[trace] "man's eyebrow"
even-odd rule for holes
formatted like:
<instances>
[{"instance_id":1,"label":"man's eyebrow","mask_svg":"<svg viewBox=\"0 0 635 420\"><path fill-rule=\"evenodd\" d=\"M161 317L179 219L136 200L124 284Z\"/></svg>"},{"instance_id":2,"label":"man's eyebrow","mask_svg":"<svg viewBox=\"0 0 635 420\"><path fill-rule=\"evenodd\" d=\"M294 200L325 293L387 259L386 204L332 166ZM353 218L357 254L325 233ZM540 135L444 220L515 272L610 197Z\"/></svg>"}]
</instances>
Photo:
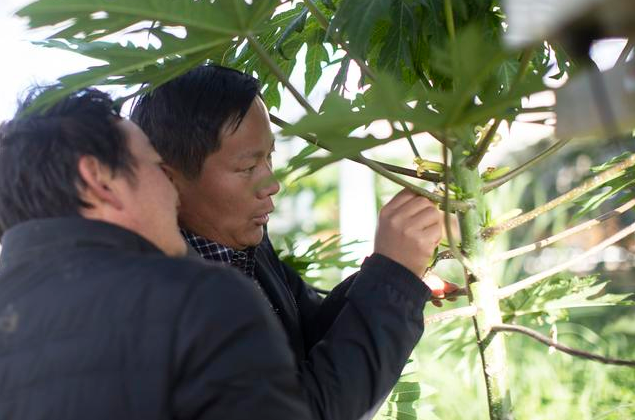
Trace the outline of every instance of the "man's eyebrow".
<instances>
[{"instance_id":1,"label":"man's eyebrow","mask_svg":"<svg viewBox=\"0 0 635 420\"><path fill-rule=\"evenodd\" d=\"M260 158L265 156L269 154L274 151L275 151L275 142L272 138L271 148L266 152L261 151L263 150L248 151L244 151L238 155L238 159Z\"/></svg>"}]
</instances>

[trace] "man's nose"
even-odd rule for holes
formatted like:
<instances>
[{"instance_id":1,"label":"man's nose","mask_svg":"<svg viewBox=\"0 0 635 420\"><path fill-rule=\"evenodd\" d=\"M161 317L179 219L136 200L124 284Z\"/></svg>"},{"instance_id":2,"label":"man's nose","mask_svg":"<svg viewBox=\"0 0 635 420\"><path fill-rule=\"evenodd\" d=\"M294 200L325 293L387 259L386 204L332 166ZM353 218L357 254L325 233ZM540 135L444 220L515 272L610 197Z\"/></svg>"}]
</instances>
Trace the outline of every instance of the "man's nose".
<instances>
[{"instance_id":1,"label":"man's nose","mask_svg":"<svg viewBox=\"0 0 635 420\"><path fill-rule=\"evenodd\" d=\"M263 199L267 197L272 196L278 193L280 189L280 184L274 176L272 172L268 176L261 181L261 184L257 190L257 198Z\"/></svg>"}]
</instances>

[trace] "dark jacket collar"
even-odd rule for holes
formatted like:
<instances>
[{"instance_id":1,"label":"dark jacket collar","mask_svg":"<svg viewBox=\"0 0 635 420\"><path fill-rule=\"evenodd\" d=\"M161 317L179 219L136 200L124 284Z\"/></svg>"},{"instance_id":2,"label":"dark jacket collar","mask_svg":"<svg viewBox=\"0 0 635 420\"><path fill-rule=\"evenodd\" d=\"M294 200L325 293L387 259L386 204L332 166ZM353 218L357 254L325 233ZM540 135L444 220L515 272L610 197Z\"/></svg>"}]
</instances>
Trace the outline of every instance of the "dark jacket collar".
<instances>
[{"instance_id":1,"label":"dark jacket collar","mask_svg":"<svg viewBox=\"0 0 635 420\"><path fill-rule=\"evenodd\" d=\"M70 217L66 218L58 218L36 219L21 223L7 230L2 237L2 250L0 254L0 263L4 265L26 259L32 259L40 252L54 252L59 249L64 248L90 247L113 248L123 249L145 253L162 253L158 248L144 238L133 232L113 224L79 217Z\"/></svg>"}]
</instances>

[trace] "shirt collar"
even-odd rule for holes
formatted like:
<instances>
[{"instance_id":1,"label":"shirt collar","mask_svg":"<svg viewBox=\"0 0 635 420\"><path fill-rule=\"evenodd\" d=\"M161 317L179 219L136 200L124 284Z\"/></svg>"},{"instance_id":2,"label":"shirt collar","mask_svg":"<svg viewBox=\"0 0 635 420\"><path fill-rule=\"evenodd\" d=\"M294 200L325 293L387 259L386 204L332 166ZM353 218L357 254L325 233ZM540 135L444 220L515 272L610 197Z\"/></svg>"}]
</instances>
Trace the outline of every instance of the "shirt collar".
<instances>
[{"instance_id":1,"label":"shirt collar","mask_svg":"<svg viewBox=\"0 0 635 420\"><path fill-rule=\"evenodd\" d=\"M193 247L200 256L206 259L219 262L233 266L251 278L255 278L255 255L256 247L250 247L244 250L236 250L213 241L182 228L181 232L186 241Z\"/></svg>"}]
</instances>

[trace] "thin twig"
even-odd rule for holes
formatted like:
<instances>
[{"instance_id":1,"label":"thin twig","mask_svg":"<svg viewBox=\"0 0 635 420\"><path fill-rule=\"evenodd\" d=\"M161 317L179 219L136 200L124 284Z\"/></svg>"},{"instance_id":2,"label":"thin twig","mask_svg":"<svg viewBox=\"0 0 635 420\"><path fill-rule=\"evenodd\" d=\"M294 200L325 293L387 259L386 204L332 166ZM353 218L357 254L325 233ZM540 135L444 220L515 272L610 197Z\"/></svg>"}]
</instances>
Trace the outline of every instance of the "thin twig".
<instances>
[{"instance_id":1,"label":"thin twig","mask_svg":"<svg viewBox=\"0 0 635 420\"><path fill-rule=\"evenodd\" d=\"M428 325L439 322L459 317L463 318L476 316L478 310L476 306L467 306L465 307L448 310L425 317L424 321L424 325Z\"/></svg>"},{"instance_id":2,"label":"thin twig","mask_svg":"<svg viewBox=\"0 0 635 420\"><path fill-rule=\"evenodd\" d=\"M581 254L565 262L539 273L505 287L499 289L497 295L499 299L507 298L520 291L528 288L551 276L569 268L587 259L592 255L597 253L635 232L635 223L633 223Z\"/></svg>"},{"instance_id":3,"label":"thin twig","mask_svg":"<svg viewBox=\"0 0 635 420\"><path fill-rule=\"evenodd\" d=\"M438 183L442 181L441 175L433 172L424 172L419 175L415 170L387 163L371 160L391 172L426 181L434 183ZM298 136L309 143L328 151L330 151L330 149L318 141L317 137L306 134L308 135L304 135ZM291 124L272 114L269 114L271 122L282 128L288 128ZM346 159L361 163L356 157L350 157Z\"/></svg>"},{"instance_id":4,"label":"thin twig","mask_svg":"<svg viewBox=\"0 0 635 420\"><path fill-rule=\"evenodd\" d=\"M515 169L501 176L486 183L483 188L483 192L486 193L504 184L537 164L554 153L568 143L570 139L564 139L558 141L546 150Z\"/></svg>"},{"instance_id":5,"label":"thin twig","mask_svg":"<svg viewBox=\"0 0 635 420\"><path fill-rule=\"evenodd\" d=\"M615 66L625 63L630 53L633 49L635 46L635 38L630 38L627 42L616 62Z\"/></svg>"},{"instance_id":6,"label":"thin twig","mask_svg":"<svg viewBox=\"0 0 635 420\"><path fill-rule=\"evenodd\" d=\"M474 206L471 203L448 199L446 203L445 197L428 191L422 188L412 184L400 178L380 165L379 163L364 157L360 154L354 159L357 161L365 165L386 178L404 187L417 194L427 198L433 202L441 204L445 203L446 204L445 211L466 211Z\"/></svg>"},{"instance_id":7,"label":"thin twig","mask_svg":"<svg viewBox=\"0 0 635 420\"><path fill-rule=\"evenodd\" d=\"M252 35L248 35L246 38L249 43L260 58L264 61L267 66L278 79L290 92L302 107L309 113L317 113L313 108L297 89L293 86L278 65L274 62L261 44Z\"/></svg>"},{"instance_id":8,"label":"thin twig","mask_svg":"<svg viewBox=\"0 0 635 420\"><path fill-rule=\"evenodd\" d=\"M566 346L555 341L546 336L539 333L533 329L518 325L504 324L491 326L491 331L496 332L517 332L528 336L548 346L573 356L579 357L607 364L635 367L635 360L626 360L609 358Z\"/></svg>"},{"instance_id":9,"label":"thin twig","mask_svg":"<svg viewBox=\"0 0 635 420\"><path fill-rule=\"evenodd\" d=\"M466 165L471 169L476 168L483 158L487 152L491 143L494 139L499 126L500 126L501 121L500 119L496 119L488 131L485 137L481 140L477 146L476 152L466 161Z\"/></svg>"},{"instance_id":10,"label":"thin twig","mask_svg":"<svg viewBox=\"0 0 635 420\"><path fill-rule=\"evenodd\" d=\"M560 205L571 201L618 176L624 170L635 165L635 154L631 154L628 158L608 169L594 176L579 186L560 196L553 200L526 213L502 223L500 225L484 229L482 235L486 240L501 233L519 226L532 220L538 216L551 210Z\"/></svg>"},{"instance_id":11,"label":"thin twig","mask_svg":"<svg viewBox=\"0 0 635 420\"><path fill-rule=\"evenodd\" d=\"M536 250L544 248L570 236L589 229L602 223L614 217L624 213L635 205L635 199L632 199L621 206L615 209L605 213L593 219L573 227L554 235L531 244L501 253L492 257L490 261L493 263L510 259L527 253Z\"/></svg>"}]
</instances>

